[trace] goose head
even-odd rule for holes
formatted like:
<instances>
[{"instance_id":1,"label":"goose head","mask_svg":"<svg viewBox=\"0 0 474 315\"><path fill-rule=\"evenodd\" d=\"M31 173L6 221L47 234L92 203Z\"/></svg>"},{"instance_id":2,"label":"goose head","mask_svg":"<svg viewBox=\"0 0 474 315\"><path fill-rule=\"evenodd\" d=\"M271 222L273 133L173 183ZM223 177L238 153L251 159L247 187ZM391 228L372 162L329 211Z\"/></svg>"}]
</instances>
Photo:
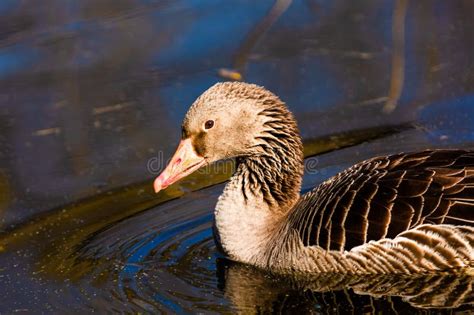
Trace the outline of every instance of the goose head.
<instances>
[{"instance_id":1,"label":"goose head","mask_svg":"<svg viewBox=\"0 0 474 315\"><path fill-rule=\"evenodd\" d=\"M175 182L189 175L201 167L219 160L236 157L256 157L274 154L275 146L281 146L285 141L281 134L289 135L290 143L286 143L286 147L292 147L293 143L298 147L296 151L301 150L301 144L295 121L283 102L275 95L262 87L252 84L237 82L216 83L204 93L192 104L185 117L182 126L182 136L176 152L165 169L154 181L155 192L159 192ZM296 155L301 155L298 151Z\"/></svg>"}]
</instances>

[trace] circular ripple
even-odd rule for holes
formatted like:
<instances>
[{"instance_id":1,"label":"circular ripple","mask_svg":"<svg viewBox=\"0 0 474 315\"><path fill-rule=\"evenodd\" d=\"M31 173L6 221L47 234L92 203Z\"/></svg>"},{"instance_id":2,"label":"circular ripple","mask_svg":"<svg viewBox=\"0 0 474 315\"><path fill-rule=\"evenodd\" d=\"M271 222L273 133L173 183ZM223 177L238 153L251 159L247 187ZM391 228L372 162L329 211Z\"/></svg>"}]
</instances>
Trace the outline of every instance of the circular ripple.
<instances>
[{"instance_id":1,"label":"circular ripple","mask_svg":"<svg viewBox=\"0 0 474 315\"><path fill-rule=\"evenodd\" d=\"M128 306L131 311L143 311L166 310L172 312L206 311L213 310L219 312L229 309L221 291L217 289L216 261L219 257L212 236L212 214L216 199L222 187L215 187L189 194L185 197L170 201L155 208L125 220L108 228L93 236L78 250L76 260L92 259L97 262L92 273L96 276L105 274L107 279L103 281L109 293L108 299L113 299L119 304Z\"/></svg>"}]
</instances>

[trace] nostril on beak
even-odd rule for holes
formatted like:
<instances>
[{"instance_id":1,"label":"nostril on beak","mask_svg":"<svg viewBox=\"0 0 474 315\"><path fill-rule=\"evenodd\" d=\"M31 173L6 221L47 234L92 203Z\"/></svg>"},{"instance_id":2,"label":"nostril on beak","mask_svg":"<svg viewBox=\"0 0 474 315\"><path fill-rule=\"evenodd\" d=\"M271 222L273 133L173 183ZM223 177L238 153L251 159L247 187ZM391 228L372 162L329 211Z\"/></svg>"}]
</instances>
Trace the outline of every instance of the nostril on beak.
<instances>
[{"instance_id":1,"label":"nostril on beak","mask_svg":"<svg viewBox=\"0 0 474 315\"><path fill-rule=\"evenodd\" d=\"M180 158L178 158L175 163L175 165L177 165L181 163L182 159Z\"/></svg>"}]
</instances>

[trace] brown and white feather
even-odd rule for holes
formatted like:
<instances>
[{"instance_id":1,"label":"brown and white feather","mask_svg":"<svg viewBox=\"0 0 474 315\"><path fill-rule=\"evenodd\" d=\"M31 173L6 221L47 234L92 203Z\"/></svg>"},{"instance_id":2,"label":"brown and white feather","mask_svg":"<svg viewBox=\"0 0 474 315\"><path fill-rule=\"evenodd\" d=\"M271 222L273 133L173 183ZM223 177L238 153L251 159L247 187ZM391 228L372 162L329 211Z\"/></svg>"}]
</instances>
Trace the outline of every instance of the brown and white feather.
<instances>
[{"instance_id":1,"label":"brown and white feather","mask_svg":"<svg viewBox=\"0 0 474 315\"><path fill-rule=\"evenodd\" d=\"M196 151L214 161L222 158L237 157L237 169L218 201L215 212L215 234L220 247L232 259L281 272L337 272L362 274L379 273L417 273L441 270L472 270L474 266L474 150L432 150L378 157L357 164L322 183L312 191L300 196L303 167L303 147L295 119L284 103L275 95L263 88L248 83L217 83L197 99L187 114L183 126L183 137L192 137ZM200 131L203 121L212 116L218 124L216 133Z\"/></svg>"}]
</instances>

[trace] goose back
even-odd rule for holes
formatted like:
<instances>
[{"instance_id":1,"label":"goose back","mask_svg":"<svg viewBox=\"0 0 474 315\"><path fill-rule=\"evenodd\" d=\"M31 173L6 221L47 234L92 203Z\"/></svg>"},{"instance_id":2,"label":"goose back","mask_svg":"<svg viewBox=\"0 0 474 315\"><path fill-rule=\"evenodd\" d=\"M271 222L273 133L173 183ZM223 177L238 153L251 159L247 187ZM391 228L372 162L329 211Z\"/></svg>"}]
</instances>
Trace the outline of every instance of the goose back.
<instances>
[{"instance_id":1,"label":"goose back","mask_svg":"<svg viewBox=\"0 0 474 315\"><path fill-rule=\"evenodd\" d=\"M323 183L318 187L302 196L289 216L288 224L292 229L296 230L305 246L317 245L327 250L348 250L371 241L386 238L394 238L401 233L423 224L446 224L474 226L474 151L456 150L431 150L417 153L399 154L386 157L378 157L357 164Z\"/></svg>"}]
</instances>

